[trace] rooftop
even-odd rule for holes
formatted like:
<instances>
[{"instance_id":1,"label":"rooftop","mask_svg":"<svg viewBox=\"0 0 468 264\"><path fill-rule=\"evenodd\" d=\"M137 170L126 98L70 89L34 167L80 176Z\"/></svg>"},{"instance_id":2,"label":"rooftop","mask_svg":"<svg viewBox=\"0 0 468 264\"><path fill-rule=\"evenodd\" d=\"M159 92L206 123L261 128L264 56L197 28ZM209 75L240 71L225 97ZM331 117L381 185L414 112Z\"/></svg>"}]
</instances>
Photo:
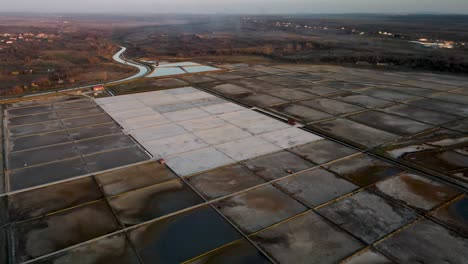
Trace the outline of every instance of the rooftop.
<instances>
[{"instance_id":1,"label":"rooftop","mask_svg":"<svg viewBox=\"0 0 468 264\"><path fill-rule=\"evenodd\" d=\"M74 95L61 95L3 104L3 152L5 165L0 198L0 262L5 263L141 263L247 263L413 263L463 263L468 257L468 217L466 213L468 178L468 78L422 73L386 72L329 66L301 65L260 65L233 64L213 66L224 71L190 74L154 80L157 86L132 88L132 95L125 89L111 88L116 95L95 99ZM184 65L170 67L195 67Z\"/></svg>"}]
</instances>

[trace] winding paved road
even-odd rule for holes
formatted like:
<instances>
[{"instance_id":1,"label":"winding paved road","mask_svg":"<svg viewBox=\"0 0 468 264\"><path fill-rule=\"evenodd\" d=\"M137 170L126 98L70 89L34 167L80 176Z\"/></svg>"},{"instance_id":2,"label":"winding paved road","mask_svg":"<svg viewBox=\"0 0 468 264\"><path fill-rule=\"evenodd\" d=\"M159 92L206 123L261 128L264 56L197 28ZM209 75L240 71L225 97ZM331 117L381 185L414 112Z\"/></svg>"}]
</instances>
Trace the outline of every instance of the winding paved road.
<instances>
[{"instance_id":1,"label":"winding paved road","mask_svg":"<svg viewBox=\"0 0 468 264\"><path fill-rule=\"evenodd\" d=\"M106 83L109 84L121 82L135 79L143 77L147 75L151 70L152 69L147 66L145 66L141 64L136 63L130 60L126 60L123 56L127 49L126 47L121 47L121 50L118 52L113 56L113 60L122 64L123 64L135 67L139 69L139 72L136 74L127 78L115 81L110 82Z\"/></svg>"}]
</instances>

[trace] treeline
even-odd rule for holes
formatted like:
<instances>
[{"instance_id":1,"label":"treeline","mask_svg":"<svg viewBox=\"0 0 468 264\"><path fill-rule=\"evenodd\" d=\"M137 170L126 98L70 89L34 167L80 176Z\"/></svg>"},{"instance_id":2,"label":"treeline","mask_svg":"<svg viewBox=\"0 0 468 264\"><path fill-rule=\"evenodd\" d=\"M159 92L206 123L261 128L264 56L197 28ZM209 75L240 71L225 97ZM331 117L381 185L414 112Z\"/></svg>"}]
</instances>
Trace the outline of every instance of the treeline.
<instances>
[{"instance_id":1,"label":"treeline","mask_svg":"<svg viewBox=\"0 0 468 264\"><path fill-rule=\"evenodd\" d=\"M424 70L459 73L468 73L468 52L464 50L449 50L445 51L437 50L398 50L394 48L396 44L375 48L372 43L365 45L361 43L351 43L347 45L340 43L334 43L323 41L263 41L253 42L248 45L240 40L234 40L230 42L207 40L201 46L196 43L183 41L176 43L169 42L164 45L155 45L160 49L154 49L145 45L132 49L132 57L144 56L155 57L164 56L185 57L249 55L264 56L272 59L300 63L325 63L343 65L366 63L373 65L384 65L394 67L403 67Z\"/></svg>"},{"instance_id":2,"label":"treeline","mask_svg":"<svg viewBox=\"0 0 468 264\"><path fill-rule=\"evenodd\" d=\"M372 65L376 65L392 67L400 67L423 70L458 73L468 73L468 57L466 53L461 51L457 53L456 51L450 52L429 52L426 54L409 54L379 51L377 52L368 52L352 50L341 50L338 52L331 50L330 52L322 50L309 52L302 52L299 54L288 54L277 52L269 55L270 58L279 60L292 61L298 63L323 63L344 65L355 64L362 64L366 63Z\"/></svg>"},{"instance_id":3,"label":"treeline","mask_svg":"<svg viewBox=\"0 0 468 264\"><path fill-rule=\"evenodd\" d=\"M0 70L0 96L23 94L22 93L91 82L102 78L93 72L99 72L105 69L112 71L118 70L120 72L123 67L113 62L112 57L114 53L118 50L118 47L108 39L107 33L99 31L88 30L68 33L60 33L55 32L59 37L52 41L20 42L3 49L0 53L0 59L2 62L2 66ZM129 66L129 71L133 70ZM26 33L28 29L24 29Z\"/></svg>"}]
</instances>

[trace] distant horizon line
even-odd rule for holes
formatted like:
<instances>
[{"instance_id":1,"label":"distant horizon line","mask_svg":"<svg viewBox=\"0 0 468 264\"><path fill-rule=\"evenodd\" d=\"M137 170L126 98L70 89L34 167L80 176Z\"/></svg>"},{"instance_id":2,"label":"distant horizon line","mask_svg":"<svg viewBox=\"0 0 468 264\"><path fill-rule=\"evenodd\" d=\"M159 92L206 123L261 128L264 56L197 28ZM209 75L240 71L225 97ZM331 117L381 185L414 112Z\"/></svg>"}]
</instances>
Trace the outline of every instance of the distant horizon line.
<instances>
[{"instance_id":1,"label":"distant horizon line","mask_svg":"<svg viewBox=\"0 0 468 264\"><path fill-rule=\"evenodd\" d=\"M212 12L203 13L193 12L153 12L126 12L126 13L114 11L84 12L62 11L44 12L46 11L0 11L0 14L21 15L63 15L112 15L136 16L149 15L221 15L244 16L248 15L253 16L268 16L283 15L281 16L290 15L399 15L403 16L416 15L428 15L441 16L445 15L452 16L468 16L468 13L458 13L428 12L307 12L301 13L297 12L285 13L246 13L226 13L218 12L220 13Z\"/></svg>"}]
</instances>

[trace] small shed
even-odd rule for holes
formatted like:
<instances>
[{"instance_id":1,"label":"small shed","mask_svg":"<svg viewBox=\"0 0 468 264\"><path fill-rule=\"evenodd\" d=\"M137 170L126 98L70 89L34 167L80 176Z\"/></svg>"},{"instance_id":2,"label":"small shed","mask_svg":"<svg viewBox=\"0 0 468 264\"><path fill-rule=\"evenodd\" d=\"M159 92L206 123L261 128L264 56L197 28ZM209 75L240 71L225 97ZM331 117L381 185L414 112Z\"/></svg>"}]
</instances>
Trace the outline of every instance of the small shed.
<instances>
[{"instance_id":1,"label":"small shed","mask_svg":"<svg viewBox=\"0 0 468 264\"><path fill-rule=\"evenodd\" d=\"M96 85L98 86L94 86L93 89L94 92L103 91L105 90L105 87L102 85Z\"/></svg>"}]
</instances>

